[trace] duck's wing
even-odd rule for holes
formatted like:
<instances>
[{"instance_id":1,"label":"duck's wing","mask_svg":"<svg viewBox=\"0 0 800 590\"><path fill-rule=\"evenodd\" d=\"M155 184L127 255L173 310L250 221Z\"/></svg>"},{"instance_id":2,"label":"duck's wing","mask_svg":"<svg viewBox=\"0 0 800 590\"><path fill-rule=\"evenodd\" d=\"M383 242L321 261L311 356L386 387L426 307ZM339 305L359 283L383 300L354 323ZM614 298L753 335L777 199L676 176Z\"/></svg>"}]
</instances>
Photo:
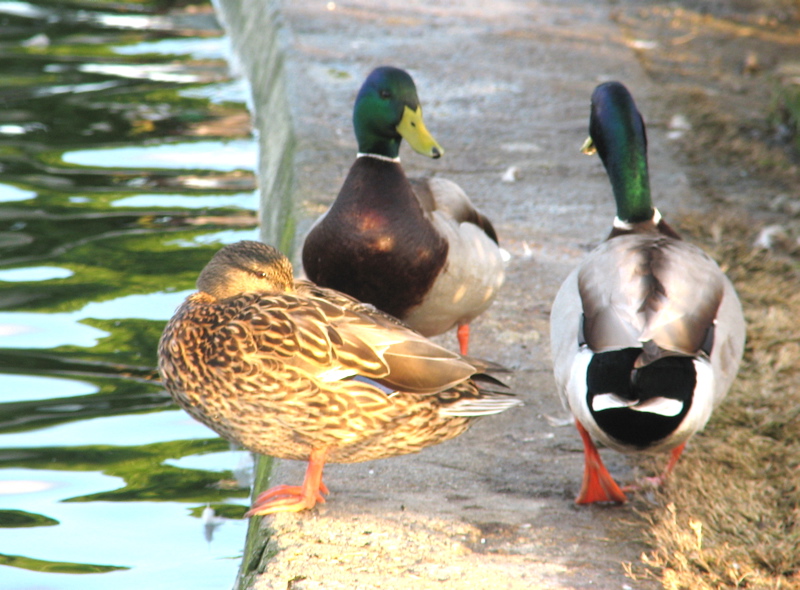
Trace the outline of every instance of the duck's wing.
<instances>
[{"instance_id":1,"label":"duck's wing","mask_svg":"<svg viewBox=\"0 0 800 590\"><path fill-rule=\"evenodd\" d=\"M714 261L698 248L684 241L653 234L631 234L610 239L593 251L583 264L577 278L583 313L582 337L593 351L601 352L639 346L651 340L661 349L680 354L693 355L713 344L715 322L723 299L726 278Z\"/></svg>"},{"instance_id":2,"label":"duck's wing","mask_svg":"<svg viewBox=\"0 0 800 590\"><path fill-rule=\"evenodd\" d=\"M449 180L441 178L428 178L424 179L409 179L422 208L430 216L434 211L438 211L458 224L465 223L470 223L480 228L495 244L499 243L496 232L490 220L477 210L467 195L460 186Z\"/></svg>"},{"instance_id":3,"label":"duck's wing","mask_svg":"<svg viewBox=\"0 0 800 590\"><path fill-rule=\"evenodd\" d=\"M575 358L578 352L581 341L580 331L582 323L583 311L578 284L578 275L581 267L574 268L562 283L552 304L550 316L550 331L551 353L553 361L553 370L558 392L566 406L567 400L567 387Z\"/></svg>"},{"instance_id":4,"label":"duck's wing","mask_svg":"<svg viewBox=\"0 0 800 590\"><path fill-rule=\"evenodd\" d=\"M724 291L722 301L716 319L714 347L711 356L712 369L716 378L716 385L714 395L714 404L717 405L725 396L736 377L743 354L746 340L746 325L742 307L734 286L728 278L724 276Z\"/></svg>"},{"instance_id":5,"label":"duck's wing","mask_svg":"<svg viewBox=\"0 0 800 590\"><path fill-rule=\"evenodd\" d=\"M338 292L297 282L297 295L312 306L313 313L293 314L293 319L300 333L314 335L315 348L319 349L316 354L326 358L336 358L332 365L340 365L344 371L370 378L392 389L410 393L433 394L453 386L490 367L484 364L474 364L455 353L436 344L412 330L393 317ZM326 339L320 339L323 325Z\"/></svg>"}]
</instances>

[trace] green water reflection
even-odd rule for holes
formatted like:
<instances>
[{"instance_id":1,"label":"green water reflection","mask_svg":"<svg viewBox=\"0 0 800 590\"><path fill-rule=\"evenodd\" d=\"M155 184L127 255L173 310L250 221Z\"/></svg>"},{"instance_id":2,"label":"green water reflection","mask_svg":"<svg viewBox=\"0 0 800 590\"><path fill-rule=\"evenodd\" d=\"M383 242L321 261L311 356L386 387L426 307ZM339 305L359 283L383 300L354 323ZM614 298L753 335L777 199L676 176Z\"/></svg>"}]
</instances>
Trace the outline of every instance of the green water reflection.
<instances>
[{"instance_id":1,"label":"green water reflection","mask_svg":"<svg viewBox=\"0 0 800 590\"><path fill-rule=\"evenodd\" d=\"M16 528L23 527L52 526L57 525L59 521L37 514L33 514L18 510L0 510L0 528Z\"/></svg>"},{"instance_id":2,"label":"green water reflection","mask_svg":"<svg viewBox=\"0 0 800 590\"><path fill-rule=\"evenodd\" d=\"M175 408L159 384L155 370L157 342L166 319L194 285L199 270L222 243L256 237L255 150L246 107L247 87L229 76L226 41L208 1L64 1L0 2L0 586L5 590L35 588L227 588L233 584L244 537L249 458ZM210 507L218 515L209 522Z\"/></svg>"},{"instance_id":3,"label":"green water reflection","mask_svg":"<svg viewBox=\"0 0 800 590\"><path fill-rule=\"evenodd\" d=\"M49 573L77 574L98 573L129 569L125 567L76 563L58 562L39 560L17 555L12 555L0 554L0 565L4 565L38 572Z\"/></svg>"}]
</instances>

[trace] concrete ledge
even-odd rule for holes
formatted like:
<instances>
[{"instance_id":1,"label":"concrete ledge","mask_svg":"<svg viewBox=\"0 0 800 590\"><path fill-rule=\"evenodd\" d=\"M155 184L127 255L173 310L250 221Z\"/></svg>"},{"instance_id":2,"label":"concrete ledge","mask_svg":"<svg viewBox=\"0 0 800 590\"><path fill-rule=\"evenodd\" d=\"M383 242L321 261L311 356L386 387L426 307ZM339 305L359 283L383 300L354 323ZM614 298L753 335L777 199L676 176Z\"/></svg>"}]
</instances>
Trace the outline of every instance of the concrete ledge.
<instances>
[{"instance_id":1,"label":"concrete ledge","mask_svg":"<svg viewBox=\"0 0 800 590\"><path fill-rule=\"evenodd\" d=\"M469 2L388 0L379 6L368 0L329 3L286 0L278 13L274 3L221 1L235 6L255 42L234 42L254 76L273 66L286 69L285 104L280 104L281 83L273 78L265 102L255 102L262 134L290 110L296 135L294 197L299 241L312 220L334 199L357 150L351 127L352 102L364 77L376 65L391 64L406 68L415 77L429 129L448 152L441 161L426 160L403 147L401 157L410 175L441 175L459 183L495 224L503 246L511 252L506 284L496 304L473 325L473 353L515 369L510 384L526 403L523 409L480 421L464 436L416 455L354 465L325 467L330 501L310 512L262 519L270 543L249 543L244 566L264 572L252 582L255 589L422 588L648 588L656 586L626 579L621 563L636 560L643 549L631 506L576 508L572 502L582 479L581 443L556 395L551 372L548 331L550 305L560 282L590 248L604 238L615 212L610 189L601 162L578 153L587 133L589 96L597 82L614 78L628 84L647 120L656 118L658 91L645 76L623 34L609 17L610 6L586 0ZM656 203L667 218L692 201L685 176L671 159L663 128L649 127L651 174ZM281 248L294 226L291 204L263 198L264 240L281 235ZM270 152L261 190L280 195L290 184L286 153ZM278 461L273 483L301 482L305 464ZM634 477L625 458L613 452L605 455L609 469L624 482ZM264 32L253 22L267 15L286 25L283 33ZM501 180L508 167L516 166L520 178L509 184ZM284 35L285 61L274 55L275 39ZM440 342L455 348L454 334L440 336ZM275 136L293 146L288 134Z\"/></svg>"}]
</instances>

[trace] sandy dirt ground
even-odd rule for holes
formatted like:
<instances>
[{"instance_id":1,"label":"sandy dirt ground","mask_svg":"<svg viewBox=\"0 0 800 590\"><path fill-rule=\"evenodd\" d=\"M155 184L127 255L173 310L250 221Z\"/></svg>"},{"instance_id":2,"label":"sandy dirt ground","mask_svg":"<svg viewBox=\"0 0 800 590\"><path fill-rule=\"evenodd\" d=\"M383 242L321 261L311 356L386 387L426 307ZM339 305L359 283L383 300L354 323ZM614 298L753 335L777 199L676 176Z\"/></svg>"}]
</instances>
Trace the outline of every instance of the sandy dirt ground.
<instances>
[{"instance_id":1,"label":"sandy dirt ground","mask_svg":"<svg viewBox=\"0 0 800 590\"><path fill-rule=\"evenodd\" d=\"M328 465L324 476L331 493L327 503L308 513L265 518L263 524L271 529L270 551L275 553L254 586L260 590L555 588L649 589L658 585L626 578L623 563L636 561L644 549L637 509L647 510L646 494L621 507L577 507L572 503L580 485L583 461L580 440L556 394L551 369L548 329L549 306L562 279L607 232L615 210L601 161L578 152L587 132L590 94L597 83L615 78L630 87L648 123L651 177L656 204L668 219L704 205L691 193L686 173L675 161L666 123L673 114L658 87L642 68L635 47L607 4L587 1L463 0L310 2L285 0L283 10L287 75L297 138L298 252L308 225L332 202L356 153L350 118L354 97L366 74L379 64L405 67L415 77L428 128L447 151L440 161L427 160L404 146L401 153L407 173L443 176L459 183L494 222L503 245L511 254L505 286L494 306L473 325L471 353L502 363L515 371L508 381L524 402L524 407L479 421L466 435L420 454L355 465ZM623 483L637 476L624 456L603 450L610 471ZM306 465L280 461L272 483L299 483ZM438 339L455 349L454 333ZM516 170L513 183L502 180L512 166Z\"/></svg>"}]
</instances>

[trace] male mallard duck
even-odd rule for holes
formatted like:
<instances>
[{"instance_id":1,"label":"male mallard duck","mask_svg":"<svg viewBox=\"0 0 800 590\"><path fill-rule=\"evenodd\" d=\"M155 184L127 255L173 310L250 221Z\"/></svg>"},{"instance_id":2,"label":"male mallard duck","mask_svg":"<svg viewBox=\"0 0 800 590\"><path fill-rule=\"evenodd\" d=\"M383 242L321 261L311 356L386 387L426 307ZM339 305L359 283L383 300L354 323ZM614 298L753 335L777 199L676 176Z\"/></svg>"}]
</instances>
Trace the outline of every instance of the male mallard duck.
<instances>
[{"instance_id":1,"label":"male mallard duck","mask_svg":"<svg viewBox=\"0 0 800 590\"><path fill-rule=\"evenodd\" d=\"M461 434L476 417L497 413L521 403L512 396L493 391L500 383L483 372L497 367L453 353L433 343L386 314L335 291L293 279L291 262L276 249L258 242L242 241L219 250L198 277L198 292L188 297L168 324L159 343L159 369L166 389L188 413L224 437L254 452L284 458L310 461L302 486L278 486L258 496L247 516L312 508L328 492L321 480L324 462L357 462L415 452Z\"/></svg>"},{"instance_id":2,"label":"male mallard duck","mask_svg":"<svg viewBox=\"0 0 800 590\"><path fill-rule=\"evenodd\" d=\"M706 424L714 407L724 398L737 373L745 342L745 326L741 306L732 284L713 260L698 248L682 240L652 205L648 175L645 125L627 89L617 81L599 85L592 95L589 139L584 146L585 153L599 153L611 182L618 212L610 236L566 278L555 299L551 313L551 338L555 377L559 391L573 413L584 444L585 464L583 484L576 502L626 501L626 496L607 471L593 443L593 438L616 450L624 452L672 450L668 467L655 482L661 483L676 464L689 438Z\"/></svg>"},{"instance_id":3,"label":"male mallard duck","mask_svg":"<svg viewBox=\"0 0 800 590\"><path fill-rule=\"evenodd\" d=\"M465 193L453 182L439 178L410 180L406 177L398 155L401 141L404 137L415 151L435 159L444 152L425 127L415 85L408 72L392 67L379 67L369 75L356 98L353 119L359 152L334 203L316 223L306 238L302 254L303 266L308 277L319 285L339 290L399 318L425 336L441 334L456 326L462 354L467 354L470 322L490 306L504 279L503 262L495 231L489 220L477 211Z\"/></svg>"}]
</instances>

